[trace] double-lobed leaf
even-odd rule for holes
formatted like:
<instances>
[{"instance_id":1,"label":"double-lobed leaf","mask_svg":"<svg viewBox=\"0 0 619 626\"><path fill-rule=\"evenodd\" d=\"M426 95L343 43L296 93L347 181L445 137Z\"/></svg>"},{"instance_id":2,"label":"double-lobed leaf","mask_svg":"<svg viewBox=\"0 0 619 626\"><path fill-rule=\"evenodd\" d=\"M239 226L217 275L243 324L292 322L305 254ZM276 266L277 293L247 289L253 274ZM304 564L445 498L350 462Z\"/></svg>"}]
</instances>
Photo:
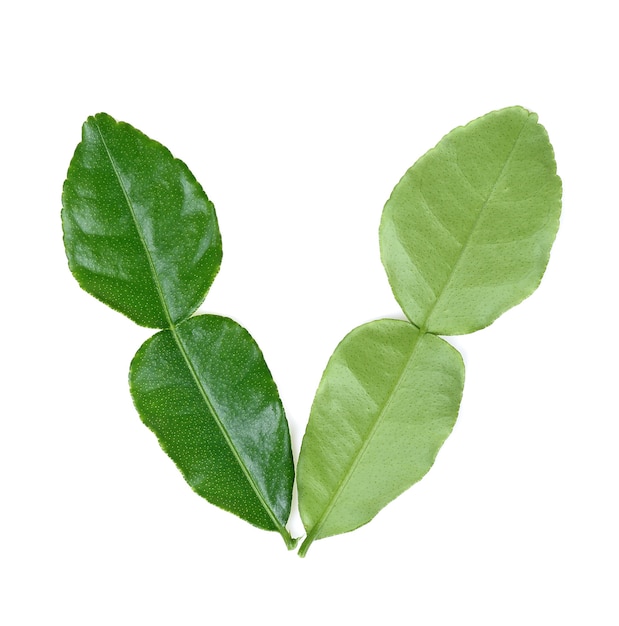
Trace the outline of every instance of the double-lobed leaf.
<instances>
[{"instance_id":1,"label":"double-lobed leaf","mask_svg":"<svg viewBox=\"0 0 619 626\"><path fill-rule=\"evenodd\" d=\"M77 147L64 185L62 217L65 247L71 270L82 288L141 325L165 329L146 341L134 358L130 372L131 392L138 412L195 491L208 500L259 527L279 531L290 548L294 543L285 527L290 511L294 470L288 426L278 392L262 354L247 331L228 318L205 315L190 317L202 302L219 269L222 255L221 240L214 207L185 164L174 158L167 149L128 124L118 122L102 112L88 119L83 127L82 141Z\"/></svg>"},{"instance_id":2,"label":"double-lobed leaf","mask_svg":"<svg viewBox=\"0 0 619 626\"><path fill-rule=\"evenodd\" d=\"M411 323L386 319L357 328L338 345L326 368L315 397L300 454L298 470L299 508L308 534L298 553L303 557L314 540L352 530L372 519L386 504L425 475L456 421L465 373L459 353L436 335L464 334L481 329L535 291L543 275L559 224L561 184L546 131L537 121L537 116L518 106L492 112L448 134L403 176L385 206L379 230L381 255L394 295Z\"/></svg>"},{"instance_id":3,"label":"double-lobed leaf","mask_svg":"<svg viewBox=\"0 0 619 626\"><path fill-rule=\"evenodd\" d=\"M380 230L381 255L394 294L409 319L420 328L436 334L452 335L469 333L487 326L505 311L529 296L538 286L546 267L559 224L561 201L561 182L557 175L553 151L544 128L537 121L537 115L519 107L510 107L486 115L452 131L410 168L395 188L384 209Z\"/></svg>"}]
</instances>

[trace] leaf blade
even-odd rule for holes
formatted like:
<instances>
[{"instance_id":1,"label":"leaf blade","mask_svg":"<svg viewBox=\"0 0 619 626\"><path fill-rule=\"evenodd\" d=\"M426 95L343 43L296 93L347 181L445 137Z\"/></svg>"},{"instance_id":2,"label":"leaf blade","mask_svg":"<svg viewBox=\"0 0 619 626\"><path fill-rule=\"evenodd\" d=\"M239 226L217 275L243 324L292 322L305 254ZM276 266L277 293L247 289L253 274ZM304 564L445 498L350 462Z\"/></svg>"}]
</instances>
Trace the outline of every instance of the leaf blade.
<instances>
[{"instance_id":1,"label":"leaf blade","mask_svg":"<svg viewBox=\"0 0 619 626\"><path fill-rule=\"evenodd\" d=\"M537 116L519 107L511 107L488 114L452 131L410 168L395 188L384 209L380 229L381 257L394 294L410 321L426 331L444 335L465 334L487 326L504 312L527 297L537 288L545 270L558 227L561 201L561 182L557 175L553 151L544 128L537 121Z\"/></svg>"},{"instance_id":2,"label":"leaf blade","mask_svg":"<svg viewBox=\"0 0 619 626\"><path fill-rule=\"evenodd\" d=\"M277 389L259 348L246 330L228 318L210 315L200 315L183 322L174 329L161 331L145 342L135 355L130 370L130 386L135 405L142 420L156 435L162 447L175 463L193 490L212 503L261 528L280 532L287 542L291 541L285 527L290 511L294 472L288 427Z\"/></svg>"},{"instance_id":3,"label":"leaf blade","mask_svg":"<svg viewBox=\"0 0 619 626\"><path fill-rule=\"evenodd\" d=\"M371 520L381 508L423 477L432 465L440 447L453 428L461 399L464 379L464 367L459 353L442 339L419 331L406 321L380 320L356 328L339 344L326 367L313 404L299 459L297 474L300 513L308 534L300 552L302 556L314 540L353 530Z\"/></svg>"},{"instance_id":4,"label":"leaf blade","mask_svg":"<svg viewBox=\"0 0 619 626\"><path fill-rule=\"evenodd\" d=\"M187 318L201 304L220 266L222 253L220 236L214 207L185 164L174 158L167 149L128 124L116 121L107 114L101 113L89 118L84 124L82 139L74 154L63 189L62 216L65 247L71 271L83 289L142 326L166 328Z\"/></svg>"}]
</instances>

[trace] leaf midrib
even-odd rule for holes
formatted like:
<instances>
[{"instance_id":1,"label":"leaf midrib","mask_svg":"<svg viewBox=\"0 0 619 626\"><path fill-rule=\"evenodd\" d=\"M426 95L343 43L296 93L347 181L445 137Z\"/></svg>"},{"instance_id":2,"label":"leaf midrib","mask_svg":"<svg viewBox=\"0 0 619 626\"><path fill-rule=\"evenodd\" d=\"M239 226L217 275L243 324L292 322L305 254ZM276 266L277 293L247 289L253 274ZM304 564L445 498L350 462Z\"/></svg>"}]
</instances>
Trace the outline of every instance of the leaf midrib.
<instances>
[{"instance_id":1,"label":"leaf midrib","mask_svg":"<svg viewBox=\"0 0 619 626\"><path fill-rule=\"evenodd\" d=\"M401 372L393 386L383 406L380 410L371 427L369 433L361 447L353 457L338 487L329 501L323 513L319 519L310 530L299 552L303 556L311 544L315 539L326 522L341 495L350 481L367 450L371 442L378 430L397 392L401 385L409 366L415 355L417 347L426 332L415 328L417 332L410 353L403 366Z\"/></svg>"},{"instance_id":2,"label":"leaf midrib","mask_svg":"<svg viewBox=\"0 0 619 626\"><path fill-rule=\"evenodd\" d=\"M95 118L94 123L106 153L123 194L135 228L146 255L151 273L170 332L208 410L219 429L225 441L242 471L247 481L255 493L260 503L273 522L276 528L288 543L290 537L285 527L281 524L268 504L233 442L223 423L220 419L198 375L173 321L170 314L149 248L139 225L135 211L117 165L110 151L99 126Z\"/></svg>"},{"instance_id":3,"label":"leaf midrib","mask_svg":"<svg viewBox=\"0 0 619 626\"><path fill-rule=\"evenodd\" d=\"M169 328L173 327L174 323L171 317L170 312L165 299L162 286L159 280L151 253L137 219L137 216L118 167L110 151L96 119L94 119L94 123L115 175L124 197L136 231L145 253L153 281L161 303L161 306Z\"/></svg>"},{"instance_id":4,"label":"leaf midrib","mask_svg":"<svg viewBox=\"0 0 619 626\"><path fill-rule=\"evenodd\" d=\"M482 215L490 202L514 154L523 132L529 121L532 114L529 113L524 121L522 126L506 159L504 164L487 197L480 208L477 215L459 252L448 276L423 321L421 322L420 327L425 330L430 324L432 315L444 295L447 291L450 284L453 279L479 223Z\"/></svg>"},{"instance_id":5,"label":"leaf midrib","mask_svg":"<svg viewBox=\"0 0 619 626\"><path fill-rule=\"evenodd\" d=\"M241 468L246 479L255 493L260 503L267 513L273 522L278 532L283 535L285 540L288 533L284 527L277 518L271 508L266 501L261 491L243 460L225 427L219 417L203 384L175 327L171 329L171 331L177 346L196 385L203 400L217 425L222 435L238 464Z\"/></svg>"}]
</instances>

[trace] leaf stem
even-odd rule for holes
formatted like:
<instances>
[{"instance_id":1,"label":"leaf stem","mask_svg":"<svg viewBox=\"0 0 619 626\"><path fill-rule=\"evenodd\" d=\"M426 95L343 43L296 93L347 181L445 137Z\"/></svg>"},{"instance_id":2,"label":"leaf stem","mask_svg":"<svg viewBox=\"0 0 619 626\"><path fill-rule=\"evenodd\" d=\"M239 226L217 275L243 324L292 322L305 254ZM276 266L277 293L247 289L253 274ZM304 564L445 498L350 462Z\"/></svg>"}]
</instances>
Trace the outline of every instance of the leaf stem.
<instances>
[{"instance_id":1,"label":"leaf stem","mask_svg":"<svg viewBox=\"0 0 619 626\"><path fill-rule=\"evenodd\" d=\"M280 527L282 528L278 529L286 544L288 550L293 550L297 545L299 538L293 538L285 527Z\"/></svg>"},{"instance_id":2,"label":"leaf stem","mask_svg":"<svg viewBox=\"0 0 619 626\"><path fill-rule=\"evenodd\" d=\"M313 542L315 537L315 533L310 532L306 537L302 543L297 553L299 557L304 558L306 555L309 548Z\"/></svg>"}]
</instances>

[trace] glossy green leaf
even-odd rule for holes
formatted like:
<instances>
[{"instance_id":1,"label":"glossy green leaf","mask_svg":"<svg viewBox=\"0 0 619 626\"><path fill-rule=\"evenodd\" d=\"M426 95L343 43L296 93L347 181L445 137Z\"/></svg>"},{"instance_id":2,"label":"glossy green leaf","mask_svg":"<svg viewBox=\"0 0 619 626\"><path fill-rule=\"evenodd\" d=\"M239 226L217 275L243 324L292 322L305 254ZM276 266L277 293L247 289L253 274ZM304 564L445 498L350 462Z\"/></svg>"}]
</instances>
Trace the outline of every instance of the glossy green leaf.
<instances>
[{"instance_id":1,"label":"glossy green leaf","mask_svg":"<svg viewBox=\"0 0 619 626\"><path fill-rule=\"evenodd\" d=\"M449 133L436 146L417 161L396 186L384 209L380 230L381 255L395 296L409 319L422 330L447 335L468 333L487 326L506 310L522 301L536 289L544 272L558 227L561 201L561 183L557 176L553 152L546 131L537 121L537 116L519 106L493 112Z\"/></svg>"},{"instance_id":2,"label":"glossy green leaf","mask_svg":"<svg viewBox=\"0 0 619 626\"><path fill-rule=\"evenodd\" d=\"M379 320L354 329L338 346L326 367L315 398L301 449L297 473L300 511L308 535L299 552L302 557L314 540L353 530L371 520L381 508L425 475L455 423L463 389L464 369L460 354L445 341L433 335L421 333L407 321Z\"/></svg>"},{"instance_id":3,"label":"glossy green leaf","mask_svg":"<svg viewBox=\"0 0 619 626\"><path fill-rule=\"evenodd\" d=\"M162 146L126 123L118 123L103 112L87 120L64 185L62 215L65 245L71 271L85 290L142 325L165 329L146 342L135 356L130 373L131 390L138 412L193 488L201 496L263 529L279 531L290 548L295 544L285 527L290 511L294 470L288 427L278 392L259 348L246 330L228 318L212 316L189 317L200 305L218 271L222 256L221 241L214 208L186 166Z\"/></svg>"},{"instance_id":4,"label":"glossy green leaf","mask_svg":"<svg viewBox=\"0 0 619 626\"><path fill-rule=\"evenodd\" d=\"M130 372L131 391L137 409L144 423L156 434L162 447L174 461L192 488L215 505L232 512L260 528L279 531L291 548L293 543L285 527L290 511L294 472L288 427L278 392L259 348L246 330L228 318L200 314L169 330L163 330L145 342L134 358Z\"/></svg>"},{"instance_id":5,"label":"glossy green leaf","mask_svg":"<svg viewBox=\"0 0 619 626\"><path fill-rule=\"evenodd\" d=\"M140 325L157 328L167 328L188 317L202 302L219 268L221 260L221 242L214 207L185 164L174 158L166 148L126 123L118 123L107 114L101 113L87 119L83 127L82 139L72 160L64 187L62 216L65 246L71 271L84 289L113 308L123 313Z\"/></svg>"}]
</instances>

